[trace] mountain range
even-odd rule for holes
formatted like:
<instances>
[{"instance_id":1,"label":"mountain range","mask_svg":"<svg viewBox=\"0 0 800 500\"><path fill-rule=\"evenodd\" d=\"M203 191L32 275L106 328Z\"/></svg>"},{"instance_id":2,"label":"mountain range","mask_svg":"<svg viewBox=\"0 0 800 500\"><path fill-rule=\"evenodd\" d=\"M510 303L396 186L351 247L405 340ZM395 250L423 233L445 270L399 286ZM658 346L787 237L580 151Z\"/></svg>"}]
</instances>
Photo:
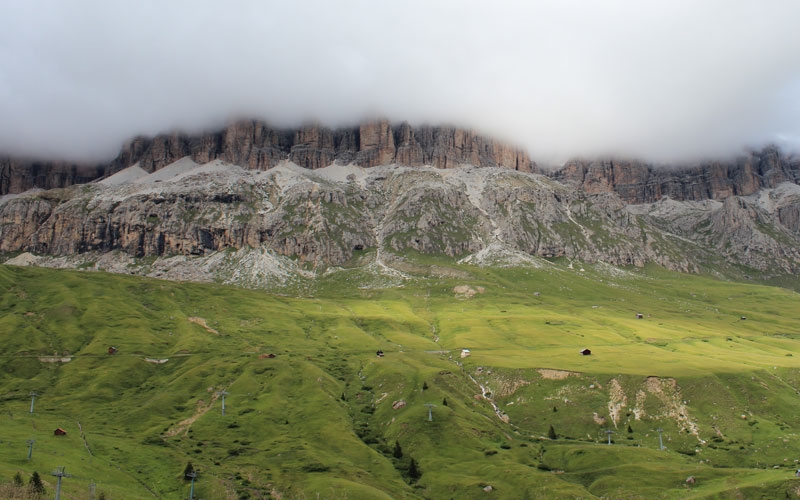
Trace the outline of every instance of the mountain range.
<instances>
[{"instance_id":1,"label":"mountain range","mask_svg":"<svg viewBox=\"0 0 800 500\"><path fill-rule=\"evenodd\" d=\"M654 165L639 161L608 158L570 160L558 168L542 168L525 151L469 130L454 127L418 126L381 120L336 129L315 125L279 130L259 121L238 121L219 131L192 135L177 133L130 140L112 162L92 164L3 158L0 162L0 249L17 263L96 268L162 276L182 276L202 280L235 280L233 273L249 285L262 286L284 275L306 275L340 266L377 264L380 271L397 270L409 254L434 255L492 265L539 265L547 259L564 258L579 262L602 262L618 266L656 264L674 270L766 279L800 273L800 159L770 145L729 159L682 165Z\"/></svg>"}]
</instances>

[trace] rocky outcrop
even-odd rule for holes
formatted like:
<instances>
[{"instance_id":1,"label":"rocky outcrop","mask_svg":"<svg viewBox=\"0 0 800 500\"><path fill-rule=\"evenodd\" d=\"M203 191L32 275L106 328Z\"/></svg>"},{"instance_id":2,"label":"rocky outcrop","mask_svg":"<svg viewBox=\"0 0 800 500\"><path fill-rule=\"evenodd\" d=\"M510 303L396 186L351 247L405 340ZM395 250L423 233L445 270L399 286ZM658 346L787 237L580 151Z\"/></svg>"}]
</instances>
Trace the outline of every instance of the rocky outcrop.
<instances>
[{"instance_id":1,"label":"rocky outcrop","mask_svg":"<svg viewBox=\"0 0 800 500\"><path fill-rule=\"evenodd\" d=\"M113 161L106 164L80 164L0 158L0 194L17 193L33 188L49 189L90 182L135 164L150 173L187 156L201 164L217 159L252 170L269 170L283 160L289 160L302 167L314 170L334 164L354 164L365 167L394 164L415 167L427 165L442 169L470 165L482 167L499 167L524 172L538 172L537 164L523 150L467 129L443 126L413 126L405 122L394 125L385 120L364 123L356 127L329 128L318 124L310 124L294 129L275 128L261 121L245 120L233 123L221 130L190 135L177 132L150 137L138 137L128 142ZM752 194L763 188L774 188L783 182L800 183L800 158L786 156L778 148L769 146L728 161L712 161L691 165L654 165L638 161L617 159L572 160L550 174L554 179L590 194L615 193L626 203L637 204L652 203L664 198L686 201L717 200Z\"/></svg>"},{"instance_id":2,"label":"rocky outcrop","mask_svg":"<svg viewBox=\"0 0 800 500\"><path fill-rule=\"evenodd\" d=\"M0 195L11 193L19 193L34 188L49 189L65 187L70 185L86 183L103 176L109 166L100 164L86 164L57 161L41 161L7 157L0 157Z\"/></svg>"},{"instance_id":3,"label":"rocky outcrop","mask_svg":"<svg viewBox=\"0 0 800 500\"><path fill-rule=\"evenodd\" d=\"M541 175L496 168L441 169L388 166L365 168L339 166L317 172L284 163L263 173L216 161L202 167L183 159L177 166L127 183L108 182L25 194L0 200L0 252L30 252L41 255L64 256L118 252L131 258L209 257L227 250L258 249L318 267L340 266L360 256L423 254L461 258L481 254L475 261L496 262L558 258L588 262L641 266L653 262L672 270L689 271L708 269L741 272L739 265L768 276L800 273L800 186L788 183L747 196L731 195L723 201L678 201L667 197L650 204L630 205L613 192L584 193ZM378 135L373 143L378 155L386 135ZM308 140L324 144L327 139L312 135Z\"/></svg>"},{"instance_id":4,"label":"rocky outcrop","mask_svg":"<svg viewBox=\"0 0 800 500\"><path fill-rule=\"evenodd\" d=\"M217 159L252 170L267 170L287 159L305 168L318 170L335 162L369 167L392 164L416 167L426 165L442 168L452 168L466 164L483 167L496 166L527 172L537 171L536 166L524 151L473 131L452 127L422 126L414 127L405 122L395 126L385 120L365 123L357 127L329 128L315 123L294 129L274 128L261 121L247 120L233 123L222 130L191 135L177 132L150 137L138 137L125 144L116 158L107 164L91 165L28 161L10 158L0 159L0 194L17 193L36 187L46 189L89 182L112 174L134 164L151 173L186 156L201 164Z\"/></svg>"},{"instance_id":5,"label":"rocky outcrop","mask_svg":"<svg viewBox=\"0 0 800 500\"><path fill-rule=\"evenodd\" d=\"M634 204L653 203L665 197L682 201L723 200L731 196L744 196L752 194L763 188L773 188L784 182L799 183L800 179L800 159L784 156L778 148L770 146L726 162L721 161L707 162L692 166L655 166L640 162L609 159L601 160L571 160L552 175L559 181L573 185L590 194L615 192L626 202Z\"/></svg>"}]
</instances>

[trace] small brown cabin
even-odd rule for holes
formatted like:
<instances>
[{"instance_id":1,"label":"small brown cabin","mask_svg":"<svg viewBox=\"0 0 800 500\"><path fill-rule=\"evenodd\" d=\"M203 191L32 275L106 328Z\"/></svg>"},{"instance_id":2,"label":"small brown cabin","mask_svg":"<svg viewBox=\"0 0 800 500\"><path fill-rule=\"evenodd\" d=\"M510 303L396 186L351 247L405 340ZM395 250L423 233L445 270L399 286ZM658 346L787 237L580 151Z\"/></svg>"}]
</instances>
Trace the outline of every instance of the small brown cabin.
<instances>
[{"instance_id":1,"label":"small brown cabin","mask_svg":"<svg viewBox=\"0 0 800 500\"><path fill-rule=\"evenodd\" d=\"M54 436L63 436L67 435L67 431L61 428L56 428L54 431Z\"/></svg>"},{"instance_id":2,"label":"small brown cabin","mask_svg":"<svg viewBox=\"0 0 800 500\"><path fill-rule=\"evenodd\" d=\"M587 356L592 354L591 350L587 348L585 348L580 351L581 356L582 355Z\"/></svg>"},{"instance_id":3,"label":"small brown cabin","mask_svg":"<svg viewBox=\"0 0 800 500\"><path fill-rule=\"evenodd\" d=\"M110 355L114 355L118 350L116 347L112 346L108 347L107 353Z\"/></svg>"}]
</instances>

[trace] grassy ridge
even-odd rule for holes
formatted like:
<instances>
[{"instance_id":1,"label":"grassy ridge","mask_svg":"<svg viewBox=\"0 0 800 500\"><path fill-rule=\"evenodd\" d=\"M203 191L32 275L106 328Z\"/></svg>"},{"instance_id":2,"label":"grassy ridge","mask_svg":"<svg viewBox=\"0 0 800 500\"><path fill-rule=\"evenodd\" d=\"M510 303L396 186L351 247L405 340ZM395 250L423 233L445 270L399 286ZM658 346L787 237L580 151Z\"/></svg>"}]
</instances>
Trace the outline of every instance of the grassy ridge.
<instances>
[{"instance_id":1,"label":"grassy ridge","mask_svg":"<svg viewBox=\"0 0 800 500\"><path fill-rule=\"evenodd\" d=\"M485 498L488 485L499 498L725 498L737 491L767 498L793 493L800 424L797 388L800 381L798 294L787 290L670 273L654 268L630 272L587 266L583 272L556 265L545 270L452 268L402 282L402 287L373 288L365 274L338 272L307 286L310 297L296 298L219 286L167 282L104 274L0 266L0 395L5 436L0 451L0 480L38 470L53 487L52 469L64 465L74 476L64 480L62 498L85 498L92 481L111 498L188 498L189 484L180 477L188 461L199 471L195 497L204 498L338 498ZM470 299L453 292L457 285L468 285L475 293ZM39 393L34 414L28 414L31 390ZM26 439L35 439L33 460L28 461ZM666 451L659 451L656 428L662 428ZM409 471L412 458L422 473L417 481ZM606 429L614 430L614 446L607 446ZM223 417L219 391L228 391ZM55 427L67 429L68 436L53 437ZM683 482L690 474L699 480L690 488ZM584 346L594 351L590 357L577 354ZM460 349L469 348L473 355L461 360ZM429 422L427 403L436 404ZM559 438L547 438L551 425Z\"/></svg>"}]
</instances>

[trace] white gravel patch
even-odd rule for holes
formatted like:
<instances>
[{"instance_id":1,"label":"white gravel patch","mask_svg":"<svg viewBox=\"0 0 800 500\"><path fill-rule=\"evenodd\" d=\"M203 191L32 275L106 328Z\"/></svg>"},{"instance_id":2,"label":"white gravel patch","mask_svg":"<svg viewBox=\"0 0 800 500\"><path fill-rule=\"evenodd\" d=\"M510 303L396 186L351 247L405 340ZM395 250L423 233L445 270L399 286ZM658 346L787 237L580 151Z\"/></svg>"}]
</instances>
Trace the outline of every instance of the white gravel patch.
<instances>
[{"instance_id":1,"label":"white gravel patch","mask_svg":"<svg viewBox=\"0 0 800 500\"><path fill-rule=\"evenodd\" d=\"M40 258L28 252L26 252L17 256L6 261L4 264L8 265L19 266L23 267L26 266L34 266L39 265Z\"/></svg>"},{"instance_id":2,"label":"white gravel patch","mask_svg":"<svg viewBox=\"0 0 800 500\"><path fill-rule=\"evenodd\" d=\"M763 189L756 193L745 198L750 202L755 204L769 213L773 213L778 209L789 204L797 203L800 198L800 185L784 182L772 189Z\"/></svg>"},{"instance_id":3,"label":"white gravel patch","mask_svg":"<svg viewBox=\"0 0 800 500\"><path fill-rule=\"evenodd\" d=\"M133 165L99 181L98 184L106 186L116 186L135 182L148 176L150 174L140 167L138 162Z\"/></svg>"},{"instance_id":4,"label":"white gravel patch","mask_svg":"<svg viewBox=\"0 0 800 500\"><path fill-rule=\"evenodd\" d=\"M482 267L529 267L538 268L552 267L551 263L544 259L526 254L517 250L509 248L499 243L492 243L478 252L463 258L458 261L459 264L467 264L476 265Z\"/></svg>"},{"instance_id":5,"label":"white gravel patch","mask_svg":"<svg viewBox=\"0 0 800 500\"><path fill-rule=\"evenodd\" d=\"M682 216L694 214L701 212L708 212L716 210L722 207L723 202L715 200L693 201L679 201L668 198L663 198L657 202L648 204L630 205L626 207L629 212L638 215L650 215L661 218L672 219Z\"/></svg>"},{"instance_id":6,"label":"white gravel patch","mask_svg":"<svg viewBox=\"0 0 800 500\"><path fill-rule=\"evenodd\" d=\"M351 182L355 182L363 189L366 185L366 179L370 174L370 170L356 165L350 164L344 165L332 164L332 165L313 171L314 174L328 181L340 184L345 184Z\"/></svg>"},{"instance_id":7,"label":"white gravel patch","mask_svg":"<svg viewBox=\"0 0 800 500\"><path fill-rule=\"evenodd\" d=\"M137 179L134 183L143 184L151 184L159 182L168 182L173 181L187 173L197 168L199 165L187 156L150 174L143 178Z\"/></svg>"}]
</instances>

